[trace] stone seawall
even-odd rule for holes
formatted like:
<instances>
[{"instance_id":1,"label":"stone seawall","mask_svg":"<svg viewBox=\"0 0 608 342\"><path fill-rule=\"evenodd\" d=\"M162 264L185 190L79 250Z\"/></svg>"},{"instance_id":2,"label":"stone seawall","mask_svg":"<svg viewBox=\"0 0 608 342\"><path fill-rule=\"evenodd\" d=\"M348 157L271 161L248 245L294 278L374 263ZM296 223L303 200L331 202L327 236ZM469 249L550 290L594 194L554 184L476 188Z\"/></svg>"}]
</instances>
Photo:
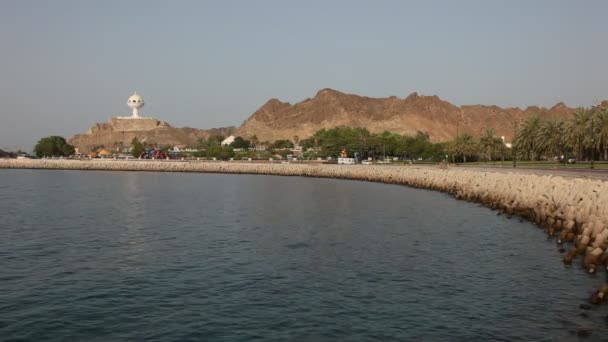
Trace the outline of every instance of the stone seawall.
<instances>
[{"instance_id":1,"label":"stone seawall","mask_svg":"<svg viewBox=\"0 0 608 342\"><path fill-rule=\"evenodd\" d=\"M209 173L232 173L339 178L396 184L445 192L459 199L481 203L508 216L516 215L533 221L561 245L560 251L566 253L562 261L566 264L571 264L579 254L582 266L591 274L608 266L608 182L597 180L542 175L473 171L453 168L445 169L409 166L336 165L231 163L211 162L88 160L22 160L6 159L0 161L0 168L130 171L196 172ZM603 284L593 295L589 301L598 305L608 297L608 284Z\"/></svg>"}]
</instances>

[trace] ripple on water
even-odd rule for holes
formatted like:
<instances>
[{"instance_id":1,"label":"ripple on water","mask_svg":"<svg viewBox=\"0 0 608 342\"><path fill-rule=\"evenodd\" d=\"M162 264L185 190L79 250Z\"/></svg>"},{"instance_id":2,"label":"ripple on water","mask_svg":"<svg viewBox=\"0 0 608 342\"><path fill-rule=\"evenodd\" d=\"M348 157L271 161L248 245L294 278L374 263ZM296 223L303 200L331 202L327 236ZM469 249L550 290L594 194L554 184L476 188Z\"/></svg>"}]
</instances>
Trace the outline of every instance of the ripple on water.
<instances>
[{"instance_id":1,"label":"ripple on water","mask_svg":"<svg viewBox=\"0 0 608 342\"><path fill-rule=\"evenodd\" d=\"M0 221L0 336L7 339L58 341L73 340L279 340L484 340L503 341L526 340L550 341L574 339L579 328L592 327L592 340L606 334L606 308L580 309L589 289L598 285L603 276L586 276L578 267L564 267L554 242L545 240L542 231L530 224L502 216L478 205L457 201L439 193L396 186L339 180L235 175L0 170L0 212L11 213Z\"/></svg>"}]
</instances>

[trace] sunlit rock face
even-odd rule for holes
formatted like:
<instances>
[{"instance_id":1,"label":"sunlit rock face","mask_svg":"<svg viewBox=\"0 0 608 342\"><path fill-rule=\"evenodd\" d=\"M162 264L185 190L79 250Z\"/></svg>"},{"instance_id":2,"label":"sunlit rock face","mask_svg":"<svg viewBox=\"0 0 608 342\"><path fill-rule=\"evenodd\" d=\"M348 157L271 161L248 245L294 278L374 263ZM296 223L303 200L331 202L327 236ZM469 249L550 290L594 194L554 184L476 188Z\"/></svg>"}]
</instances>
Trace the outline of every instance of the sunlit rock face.
<instances>
[{"instance_id":1,"label":"sunlit rock face","mask_svg":"<svg viewBox=\"0 0 608 342\"><path fill-rule=\"evenodd\" d=\"M236 135L249 136L256 135L258 139L272 141L279 139L292 139L296 134L301 138L307 138L318 130L342 126L363 127L374 133L389 131L397 133L415 135L418 131L428 133L432 141L444 141L455 139L457 126L461 133L465 132L476 135L488 128L494 128L498 136L505 136L507 141L511 141L516 122L532 115L537 115L544 118L552 118L567 117L574 110L561 103L549 108L532 106L524 109L518 108L505 108L489 105L471 105L457 106L436 96L426 96L413 93L404 97L393 96L381 98L376 98L344 93L328 88L319 91L314 97L292 104L275 99L271 99L252 114L239 128Z\"/></svg>"}]
</instances>

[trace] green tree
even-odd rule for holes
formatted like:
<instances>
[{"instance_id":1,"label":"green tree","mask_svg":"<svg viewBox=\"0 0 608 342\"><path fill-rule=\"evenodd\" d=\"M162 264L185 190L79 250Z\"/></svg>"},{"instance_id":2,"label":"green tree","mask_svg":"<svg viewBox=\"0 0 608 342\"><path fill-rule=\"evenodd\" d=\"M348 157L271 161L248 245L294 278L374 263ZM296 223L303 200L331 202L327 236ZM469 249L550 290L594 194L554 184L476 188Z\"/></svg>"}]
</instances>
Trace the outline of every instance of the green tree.
<instances>
[{"instance_id":1,"label":"green tree","mask_svg":"<svg viewBox=\"0 0 608 342\"><path fill-rule=\"evenodd\" d=\"M322 129L318 131L312 136L306 139L301 140L300 144L304 149L319 148L321 152L317 151L312 154L307 154L308 157L336 157L344 148L350 156L358 152L361 157L365 159L369 157L377 158L385 155L388 157L397 157L430 160L440 160L444 157L445 148L445 144L436 144L430 141L429 135L424 132L419 132L414 136L406 136L386 131L379 134L373 134L364 128L357 128L345 126L341 126L330 129Z\"/></svg>"},{"instance_id":2,"label":"green tree","mask_svg":"<svg viewBox=\"0 0 608 342\"><path fill-rule=\"evenodd\" d=\"M253 134L255 135L251 136L249 140L250 140L251 144L254 149L256 148L259 142L259 140L257 136L257 135Z\"/></svg>"},{"instance_id":3,"label":"green tree","mask_svg":"<svg viewBox=\"0 0 608 342\"><path fill-rule=\"evenodd\" d=\"M445 153L445 145L432 143L428 133L419 131L415 136L402 136L406 158L429 160L443 160Z\"/></svg>"},{"instance_id":4,"label":"green tree","mask_svg":"<svg viewBox=\"0 0 608 342\"><path fill-rule=\"evenodd\" d=\"M537 159L541 156L538 148L537 137L539 133L542 121L536 114L527 118L518 128L515 139L516 148L519 153L525 153L526 159L530 160Z\"/></svg>"},{"instance_id":5,"label":"green tree","mask_svg":"<svg viewBox=\"0 0 608 342\"><path fill-rule=\"evenodd\" d=\"M245 139L239 136L238 135L230 145L232 148L239 149L247 149L251 146L251 142L249 140L245 140Z\"/></svg>"},{"instance_id":6,"label":"green tree","mask_svg":"<svg viewBox=\"0 0 608 342\"><path fill-rule=\"evenodd\" d=\"M141 154L145 149L144 145L135 137L132 141L131 144L132 147L131 152L132 156L136 158L139 158Z\"/></svg>"},{"instance_id":7,"label":"green tree","mask_svg":"<svg viewBox=\"0 0 608 342\"><path fill-rule=\"evenodd\" d=\"M305 150L316 147L315 142L316 141L312 138L306 138L308 139L304 139L299 142L303 149Z\"/></svg>"},{"instance_id":8,"label":"green tree","mask_svg":"<svg viewBox=\"0 0 608 342\"><path fill-rule=\"evenodd\" d=\"M225 140L225 137L221 135L211 135L213 136L209 136L206 140L205 138L201 138L197 141L196 148L200 151L195 155L201 157L205 157L206 155L205 151L207 151L210 147L219 146L220 146L222 141Z\"/></svg>"},{"instance_id":9,"label":"green tree","mask_svg":"<svg viewBox=\"0 0 608 342\"><path fill-rule=\"evenodd\" d=\"M564 122L560 120L545 120L541 122L535 140L536 146L539 152L546 154L551 160L554 157L562 155L564 151Z\"/></svg>"},{"instance_id":10,"label":"green tree","mask_svg":"<svg viewBox=\"0 0 608 342\"><path fill-rule=\"evenodd\" d=\"M479 150L479 144L477 140L472 135L468 133L464 133L459 136L453 144L452 151L460 159L465 163L468 161L471 161L475 159Z\"/></svg>"},{"instance_id":11,"label":"green tree","mask_svg":"<svg viewBox=\"0 0 608 342\"><path fill-rule=\"evenodd\" d=\"M572 118L567 121L565 137L567 143L577 154L577 159L583 159L583 153L586 146L586 139L589 138L589 123L592 112L585 108L578 108L573 114Z\"/></svg>"},{"instance_id":12,"label":"green tree","mask_svg":"<svg viewBox=\"0 0 608 342\"><path fill-rule=\"evenodd\" d=\"M73 146L68 144L64 138L60 136L50 136L41 139L38 141L34 149L34 151L37 157L64 156L68 156L74 154L75 150Z\"/></svg>"},{"instance_id":13,"label":"green tree","mask_svg":"<svg viewBox=\"0 0 608 342\"><path fill-rule=\"evenodd\" d=\"M400 147L401 137L399 134L392 133L388 131L384 131L384 132L378 135L374 135L377 149L376 153L384 158L385 157L389 157L397 155L400 155L401 149Z\"/></svg>"},{"instance_id":14,"label":"green tree","mask_svg":"<svg viewBox=\"0 0 608 342\"><path fill-rule=\"evenodd\" d=\"M228 146L213 145L208 148L205 152L205 156L208 158L215 158L225 160L231 158L233 158L235 155L234 149Z\"/></svg>"},{"instance_id":15,"label":"green tree","mask_svg":"<svg viewBox=\"0 0 608 342\"><path fill-rule=\"evenodd\" d=\"M321 148L321 155L328 156L337 157L341 150L346 149L348 153L359 152L362 157L374 156L378 148L379 141L373 137L367 129L363 128L356 128L345 126L340 126L329 130L323 129L316 132L312 137L313 145L317 146Z\"/></svg>"},{"instance_id":16,"label":"green tree","mask_svg":"<svg viewBox=\"0 0 608 342\"><path fill-rule=\"evenodd\" d=\"M501 139L495 136L495 130L492 128L487 128L483 133L480 138L479 143L483 153L484 153L487 160L492 161L495 154L495 150L503 143Z\"/></svg>"},{"instance_id":17,"label":"green tree","mask_svg":"<svg viewBox=\"0 0 608 342\"><path fill-rule=\"evenodd\" d=\"M247 150L249 151L242 151L236 152L235 150L234 158L238 160L240 159L244 159L251 158L255 160L261 160L259 159L266 160L274 155L271 152L267 151Z\"/></svg>"},{"instance_id":18,"label":"green tree","mask_svg":"<svg viewBox=\"0 0 608 342\"><path fill-rule=\"evenodd\" d=\"M293 148L294 146L294 145L291 141L287 140L276 140L270 147L273 149L280 149Z\"/></svg>"},{"instance_id":19,"label":"green tree","mask_svg":"<svg viewBox=\"0 0 608 342\"><path fill-rule=\"evenodd\" d=\"M603 160L608 160L608 108L602 108L604 109L597 108L595 112L594 124L596 139L596 147L602 151L603 151Z\"/></svg>"}]
</instances>

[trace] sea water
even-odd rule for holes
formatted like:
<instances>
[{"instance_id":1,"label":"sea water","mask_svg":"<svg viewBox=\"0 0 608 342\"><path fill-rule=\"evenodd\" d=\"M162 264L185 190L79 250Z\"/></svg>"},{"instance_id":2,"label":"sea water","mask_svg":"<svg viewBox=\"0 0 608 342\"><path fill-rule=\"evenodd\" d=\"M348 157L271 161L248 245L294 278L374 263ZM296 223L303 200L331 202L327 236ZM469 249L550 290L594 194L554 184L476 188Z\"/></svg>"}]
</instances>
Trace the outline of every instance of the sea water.
<instances>
[{"instance_id":1,"label":"sea water","mask_svg":"<svg viewBox=\"0 0 608 342\"><path fill-rule=\"evenodd\" d=\"M563 266L557 244L531 223L501 215L477 204L458 201L442 193L391 185L341 180L250 175L119 172L0 170L0 340L43 341L114 341L125 340L174 341L283 341L288 340L321 341L421 340L426 341L521 340L548 341L576 339L578 329L591 329L590 341L607 335L604 306L585 310L578 307L605 279L604 273L589 277L577 265Z\"/></svg>"}]
</instances>

